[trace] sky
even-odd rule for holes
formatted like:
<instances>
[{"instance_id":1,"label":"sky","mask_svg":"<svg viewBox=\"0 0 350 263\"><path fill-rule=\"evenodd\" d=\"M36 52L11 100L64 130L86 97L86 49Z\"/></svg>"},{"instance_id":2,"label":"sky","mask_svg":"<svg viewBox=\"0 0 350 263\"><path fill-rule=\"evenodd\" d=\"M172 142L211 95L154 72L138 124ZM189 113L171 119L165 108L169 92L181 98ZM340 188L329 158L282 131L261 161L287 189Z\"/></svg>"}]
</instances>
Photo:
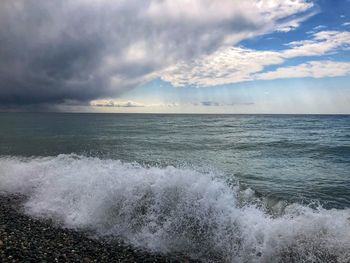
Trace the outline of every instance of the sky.
<instances>
[{"instance_id":1,"label":"sky","mask_svg":"<svg viewBox=\"0 0 350 263\"><path fill-rule=\"evenodd\" d=\"M214 0L66 0L58 1L36 0L1 0L0 5L0 111L38 111L156 113L269 113L350 114L350 0Z\"/></svg>"}]
</instances>

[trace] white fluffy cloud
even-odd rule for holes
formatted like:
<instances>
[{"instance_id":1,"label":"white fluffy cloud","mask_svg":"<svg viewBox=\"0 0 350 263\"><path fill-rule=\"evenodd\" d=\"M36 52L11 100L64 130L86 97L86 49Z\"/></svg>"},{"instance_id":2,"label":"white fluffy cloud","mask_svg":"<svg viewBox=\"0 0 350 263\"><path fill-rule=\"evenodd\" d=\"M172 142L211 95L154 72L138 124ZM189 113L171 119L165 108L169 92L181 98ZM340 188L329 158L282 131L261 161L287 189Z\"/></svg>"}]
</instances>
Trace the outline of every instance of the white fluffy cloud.
<instances>
[{"instance_id":1,"label":"white fluffy cloud","mask_svg":"<svg viewBox=\"0 0 350 263\"><path fill-rule=\"evenodd\" d=\"M309 40L297 41L292 42L288 44L290 48L282 52L282 57L289 58L305 56L318 56L326 54L330 52L335 51L338 49L349 49L350 45L350 32L346 31L321 31L313 34L313 38Z\"/></svg>"},{"instance_id":2,"label":"white fluffy cloud","mask_svg":"<svg viewBox=\"0 0 350 263\"><path fill-rule=\"evenodd\" d=\"M143 107L147 106L145 104L132 101L123 101L105 100L95 100L90 102L90 105L94 107L128 107L126 108L133 107Z\"/></svg>"},{"instance_id":3,"label":"white fluffy cloud","mask_svg":"<svg viewBox=\"0 0 350 263\"><path fill-rule=\"evenodd\" d=\"M277 70L259 74L257 79L261 79L265 80L269 79L288 78L292 78L311 77L315 78L330 77L342 76L350 74L350 62L325 61L313 61L304 63L294 66L282 67L277 69Z\"/></svg>"},{"instance_id":4,"label":"white fluffy cloud","mask_svg":"<svg viewBox=\"0 0 350 263\"><path fill-rule=\"evenodd\" d=\"M271 72L263 73L262 72L266 66L282 64L288 59L300 57L322 56L336 51L349 49L350 45L350 32L332 31L322 31L313 34L311 39L288 43L286 49L279 51L265 51L242 48L230 47L219 50L214 53L207 56L203 56L190 62L183 62L169 68L163 72L162 78L176 86L192 85L199 86L209 86L247 81L258 79L266 79L269 75L269 79L278 78L283 78L283 72L286 76L291 77L290 73L285 68ZM318 67L320 71L320 76L338 76L350 74L345 68L347 63L329 62L322 68ZM308 69L312 67L316 69L319 63L313 62L302 64L296 67L300 71L295 77L304 77L306 76L315 77L319 76L313 71L312 75ZM341 68L331 67L337 65L341 66Z\"/></svg>"},{"instance_id":5,"label":"white fluffy cloud","mask_svg":"<svg viewBox=\"0 0 350 263\"><path fill-rule=\"evenodd\" d=\"M163 79L170 82L175 86L184 86L189 84L199 86L208 86L247 81L252 79L252 74L263 70L264 66L275 64L279 64L283 62L282 58L278 53L269 51L257 51L250 49L230 47L218 51L210 55L188 63L181 63L168 69L162 76Z\"/></svg>"},{"instance_id":6,"label":"white fluffy cloud","mask_svg":"<svg viewBox=\"0 0 350 263\"><path fill-rule=\"evenodd\" d=\"M99 99L101 100L94 100L90 102L90 106L94 107L95 108L142 108L151 108L168 107L168 108L177 107L181 105L175 102L167 103L143 103L129 100L127 101L114 100L110 99L109 100L103 99Z\"/></svg>"}]
</instances>

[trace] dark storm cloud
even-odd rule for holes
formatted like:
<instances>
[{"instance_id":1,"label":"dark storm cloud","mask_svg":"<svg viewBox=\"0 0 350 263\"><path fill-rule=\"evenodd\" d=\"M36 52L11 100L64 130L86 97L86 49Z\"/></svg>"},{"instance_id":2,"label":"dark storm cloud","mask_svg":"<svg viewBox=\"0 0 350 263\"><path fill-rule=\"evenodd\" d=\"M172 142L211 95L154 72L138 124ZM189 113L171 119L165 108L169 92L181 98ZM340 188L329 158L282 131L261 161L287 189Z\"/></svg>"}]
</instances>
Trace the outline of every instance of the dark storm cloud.
<instances>
[{"instance_id":1,"label":"dark storm cloud","mask_svg":"<svg viewBox=\"0 0 350 263\"><path fill-rule=\"evenodd\" d=\"M14 1L1 3L0 20L0 37L1 41L0 56L0 104L26 104L46 102L62 102L66 99L86 100L99 94L99 89L103 89L106 84L99 76L93 76L93 72L99 61L99 55L103 44L98 37L83 31L79 31L77 25L71 24L72 28L65 28L59 29L58 21L54 21L55 17L49 14L49 7L54 10L62 8L58 5L46 4L40 5L35 3L39 1ZM62 19L68 19L61 14Z\"/></svg>"},{"instance_id":2,"label":"dark storm cloud","mask_svg":"<svg viewBox=\"0 0 350 263\"><path fill-rule=\"evenodd\" d=\"M233 44L247 37L269 31L273 24L273 18L251 17L252 12L245 14L242 10L248 9L252 4L241 4L238 0L234 6L231 1L223 1L221 5L196 0L192 2L180 1L174 6L173 1L148 0L111 1L73 0L54 1L44 0L1 0L0 5L0 104L3 108L7 105L58 104L69 100L84 102L94 99L117 95L153 77L165 68L180 60L188 60L216 50L228 41ZM229 13L224 7L234 9ZM242 5L241 11L237 6Z\"/></svg>"}]
</instances>

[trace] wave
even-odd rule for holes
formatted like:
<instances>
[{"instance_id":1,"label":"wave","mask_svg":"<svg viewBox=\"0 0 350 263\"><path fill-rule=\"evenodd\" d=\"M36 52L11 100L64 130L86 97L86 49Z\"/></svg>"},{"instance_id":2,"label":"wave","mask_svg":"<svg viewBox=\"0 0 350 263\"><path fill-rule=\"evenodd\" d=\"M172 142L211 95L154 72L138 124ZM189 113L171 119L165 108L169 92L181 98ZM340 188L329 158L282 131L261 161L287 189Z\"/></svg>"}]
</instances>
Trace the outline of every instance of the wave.
<instances>
[{"instance_id":1,"label":"wave","mask_svg":"<svg viewBox=\"0 0 350 263\"><path fill-rule=\"evenodd\" d=\"M97 235L120 238L134 246L157 252L182 254L208 262L350 262L350 210L326 210L319 206L315 209L297 204L291 204L280 209L278 214L268 212L251 189L242 191L236 186L231 186L212 172L205 173L190 169L181 169L173 167L145 167L135 163L125 163L115 160L104 160L71 154L52 157L0 157L0 192L24 194L28 197L24 205L27 214L37 217L50 218L70 228L93 230Z\"/></svg>"}]
</instances>

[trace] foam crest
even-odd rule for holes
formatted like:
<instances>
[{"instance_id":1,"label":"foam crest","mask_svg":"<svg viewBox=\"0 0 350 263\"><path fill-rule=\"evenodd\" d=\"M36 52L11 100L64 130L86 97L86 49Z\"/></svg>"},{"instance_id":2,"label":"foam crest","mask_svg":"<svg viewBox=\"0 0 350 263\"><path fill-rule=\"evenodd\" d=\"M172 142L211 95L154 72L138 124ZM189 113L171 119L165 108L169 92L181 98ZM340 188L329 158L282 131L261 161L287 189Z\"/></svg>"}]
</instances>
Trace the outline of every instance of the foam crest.
<instances>
[{"instance_id":1,"label":"foam crest","mask_svg":"<svg viewBox=\"0 0 350 263\"><path fill-rule=\"evenodd\" d=\"M72 155L60 155L56 157L31 158L5 157L0 158L0 192L27 194L28 198L25 204L26 212L30 215L54 219L68 227L94 230L99 236L113 236L121 238L135 246L163 253L181 253L204 261L237 262L306 262L329 261L348 262L350 255L350 210L336 210L314 209L296 204L287 206L279 216L273 216L258 206L252 190L240 191L235 187L230 187L223 179L218 179L214 173L203 173L190 169L143 167L137 164Z\"/></svg>"}]
</instances>

